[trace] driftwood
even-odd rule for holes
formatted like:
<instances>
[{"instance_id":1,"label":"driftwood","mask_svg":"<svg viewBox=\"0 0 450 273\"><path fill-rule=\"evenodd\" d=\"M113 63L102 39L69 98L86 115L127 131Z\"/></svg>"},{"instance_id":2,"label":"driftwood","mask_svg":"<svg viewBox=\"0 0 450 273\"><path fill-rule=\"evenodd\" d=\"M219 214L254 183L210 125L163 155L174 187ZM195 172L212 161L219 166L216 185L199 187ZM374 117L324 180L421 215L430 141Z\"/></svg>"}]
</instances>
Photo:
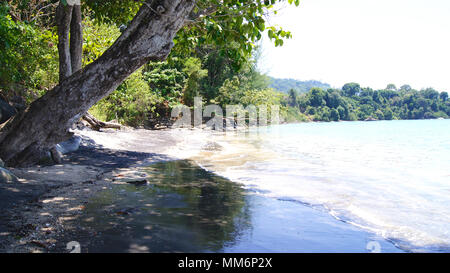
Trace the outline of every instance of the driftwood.
<instances>
[{"instance_id":1,"label":"driftwood","mask_svg":"<svg viewBox=\"0 0 450 273\"><path fill-rule=\"evenodd\" d=\"M100 129L104 128L121 129L121 125L119 124L104 122L97 119L94 116L87 112L82 118L84 120L88 123L93 130L100 131Z\"/></svg>"}]
</instances>

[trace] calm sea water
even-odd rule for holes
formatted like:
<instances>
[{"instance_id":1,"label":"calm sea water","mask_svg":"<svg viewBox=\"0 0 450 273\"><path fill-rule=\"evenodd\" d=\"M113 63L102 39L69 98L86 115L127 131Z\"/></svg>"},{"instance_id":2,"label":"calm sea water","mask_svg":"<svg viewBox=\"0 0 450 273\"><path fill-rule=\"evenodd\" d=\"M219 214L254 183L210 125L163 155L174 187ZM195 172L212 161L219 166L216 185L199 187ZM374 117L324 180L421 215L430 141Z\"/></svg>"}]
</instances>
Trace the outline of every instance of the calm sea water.
<instances>
[{"instance_id":1,"label":"calm sea water","mask_svg":"<svg viewBox=\"0 0 450 273\"><path fill-rule=\"evenodd\" d=\"M424 120L418 121L341 122L337 123L310 123L283 125L256 129L249 133L233 133L225 135L216 135L211 141L221 146L205 150L194 159L204 167L230 179L244 184L247 188L269 197L305 203L318 209L324 209L338 219L366 229L391 241L401 248L409 251L442 252L450 252L450 120Z\"/></svg>"}]
</instances>

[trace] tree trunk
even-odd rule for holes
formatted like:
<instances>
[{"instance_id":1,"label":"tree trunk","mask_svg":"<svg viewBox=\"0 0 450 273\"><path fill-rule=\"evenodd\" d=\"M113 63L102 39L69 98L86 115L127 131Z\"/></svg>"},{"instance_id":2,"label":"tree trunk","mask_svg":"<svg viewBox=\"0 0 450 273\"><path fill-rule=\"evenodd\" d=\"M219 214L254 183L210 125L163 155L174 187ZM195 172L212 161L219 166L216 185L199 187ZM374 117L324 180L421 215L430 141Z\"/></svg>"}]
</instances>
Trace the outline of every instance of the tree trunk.
<instances>
[{"instance_id":1,"label":"tree trunk","mask_svg":"<svg viewBox=\"0 0 450 273\"><path fill-rule=\"evenodd\" d=\"M70 136L69 131L72 125L76 121L95 103L115 90L126 78L140 67L150 61L160 61L166 59L173 46L172 40L177 32L183 25L195 2L194 0L171 0L163 1L147 0L143 5L127 29L117 40L99 59L62 81L59 85L31 104L27 110L13 118L0 132L0 157L10 166L26 166L35 164L41 155L57 143L65 140Z\"/></svg>"},{"instance_id":2,"label":"tree trunk","mask_svg":"<svg viewBox=\"0 0 450 273\"><path fill-rule=\"evenodd\" d=\"M58 28L58 42L59 64L59 82L61 82L72 74L71 54L70 49L70 39L69 41L71 23L72 19L73 7L67 4L65 6L61 1L57 9L56 19Z\"/></svg>"},{"instance_id":3,"label":"tree trunk","mask_svg":"<svg viewBox=\"0 0 450 273\"><path fill-rule=\"evenodd\" d=\"M72 73L79 71L82 67L83 34L82 25L82 20L81 5L74 5L72 15L70 27L70 49L71 65Z\"/></svg>"},{"instance_id":4,"label":"tree trunk","mask_svg":"<svg viewBox=\"0 0 450 273\"><path fill-rule=\"evenodd\" d=\"M65 6L61 1L57 9L57 16L56 16L58 31L58 41L59 63L59 82L61 82L82 68L82 47L83 43L82 28L82 20L81 5L75 5L71 6L67 4Z\"/></svg>"}]
</instances>

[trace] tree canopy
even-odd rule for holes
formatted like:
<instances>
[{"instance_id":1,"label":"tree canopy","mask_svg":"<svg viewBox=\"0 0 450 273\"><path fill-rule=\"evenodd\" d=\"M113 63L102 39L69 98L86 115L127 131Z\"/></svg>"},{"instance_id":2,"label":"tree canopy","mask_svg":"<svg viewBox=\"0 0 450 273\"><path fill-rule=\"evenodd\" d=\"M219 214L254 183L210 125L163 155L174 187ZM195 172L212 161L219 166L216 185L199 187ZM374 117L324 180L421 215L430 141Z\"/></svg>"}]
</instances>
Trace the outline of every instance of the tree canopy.
<instances>
[{"instance_id":1,"label":"tree canopy","mask_svg":"<svg viewBox=\"0 0 450 273\"><path fill-rule=\"evenodd\" d=\"M187 76L183 89L183 102L189 102L206 75L206 69L202 68L203 60L212 54L226 58L228 66L237 71L245 67L264 31L277 47L283 45L283 39L291 38L291 33L278 27L267 25L267 17L276 12L275 4L284 2L288 4L299 5L299 0L257 0L241 1L233 0L141 1L81 1L81 6L73 1L33 0L9 0L1 3L0 31L5 51L11 51L5 63L18 67L21 63L14 63L14 58L26 60L28 55L37 57L35 67L39 69L44 55L38 52L31 55L26 51L41 50L46 46L31 50L26 41L14 41L15 35L7 35L12 28L20 32L26 27L30 29L29 34L53 49L56 41L59 58L59 70L48 70L52 80L30 86L30 79L44 79L33 70L7 69L22 77L6 77L0 74L0 79L14 79L1 82L0 89L9 96L30 94L30 89L39 90L38 94L31 96L28 102L32 102L24 112L11 120L0 132L0 155L8 165L26 165L35 162L55 144L68 138L72 124L97 102L122 86L122 82L144 65L181 56L187 58L182 72ZM95 45L95 38L85 41L82 19L98 24L115 25L121 33L112 45L103 47L99 52L88 52L102 47ZM132 93L122 92L122 98L131 101L128 108L133 114L135 106L148 103L135 103ZM143 86L144 75L133 77L135 86ZM221 83L216 81L216 86L209 91L219 92ZM82 53L91 57L83 66ZM49 55L48 60L54 65L55 55ZM213 92L209 92L209 100L217 98ZM129 84L125 83L126 89L134 90ZM16 46L9 50L12 43Z\"/></svg>"},{"instance_id":2,"label":"tree canopy","mask_svg":"<svg viewBox=\"0 0 450 273\"><path fill-rule=\"evenodd\" d=\"M393 87L388 85L386 89L376 90L369 88L361 88L359 84L355 83L347 83L340 89L336 89L330 88L326 90L319 88L312 88L308 93L297 96L297 104L300 112L309 116L310 120L320 121L357 120L366 120L419 119L450 118L450 105L447 92L439 92L431 88L424 89L419 91L409 88L401 87L397 92ZM285 99L286 104L292 105L292 100L291 97Z\"/></svg>"}]
</instances>

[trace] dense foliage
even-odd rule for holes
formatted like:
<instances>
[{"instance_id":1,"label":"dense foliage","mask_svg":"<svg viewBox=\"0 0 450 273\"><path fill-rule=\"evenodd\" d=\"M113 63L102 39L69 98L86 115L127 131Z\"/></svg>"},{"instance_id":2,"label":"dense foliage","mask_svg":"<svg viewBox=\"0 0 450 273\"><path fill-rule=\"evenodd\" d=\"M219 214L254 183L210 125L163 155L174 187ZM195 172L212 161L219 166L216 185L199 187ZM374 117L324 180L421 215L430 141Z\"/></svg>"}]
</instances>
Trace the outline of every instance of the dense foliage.
<instances>
[{"instance_id":1,"label":"dense foliage","mask_svg":"<svg viewBox=\"0 0 450 273\"><path fill-rule=\"evenodd\" d=\"M327 84L315 81L302 82L290 79L274 79L259 73L257 69L258 51L257 43L265 32L277 47L283 45L283 40L291 37L290 32L268 24L267 16L276 12L275 4L282 2L298 5L299 1L278 1L199 0L186 25L175 38L175 46L167 61L149 63L134 73L109 96L98 102L90 111L102 120L116 120L122 123L134 126L148 125L150 119L168 117L172 108L179 104L192 106L194 96L201 96L206 104L218 104L224 108L228 104L280 106L282 119L290 122L310 120L325 121L379 119L399 119L446 118L450 115L448 94L429 89L417 91L406 85L398 89L393 84L382 90L363 89L356 83L346 84L341 90L333 89ZM54 23L54 15L58 0L8 0L0 3L0 91L7 98L22 96L28 104L58 84L58 60L56 27ZM128 0L91 1L87 0L83 2L83 67L93 62L107 50L127 27L142 4L140 1Z\"/></svg>"},{"instance_id":2,"label":"dense foliage","mask_svg":"<svg viewBox=\"0 0 450 273\"><path fill-rule=\"evenodd\" d=\"M341 89L330 89L312 88L307 94L300 94L293 90L290 91L284 102L288 106L297 108L303 113L309 116L311 120L319 121L360 120L381 120L404 119L422 119L449 118L450 114L450 103L447 92L439 92L431 88L424 89L419 91L412 89L409 85L405 85L397 89L394 85L390 84L385 89L379 90L374 90L370 88L361 88L359 84L355 83L348 83Z\"/></svg>"},{"instance_id":3,"label":"dense foliage","mask_svg":"<svg viewBox=\"0 0 450 273\"><path fill-rule=\"evenodd\" d=\"M192 106L194 96L203 96L205 103L225 103L226 98L221 98L228 82L236 79L245 84L240 84L239 96L234 96L236 102L241 97L251 98L247 92L265 91L266 101L271 101L271 95L274 91L268 89L268 81L266 77L257 72L253 56L257 42L265 31L276 46L281 46L284 39L290 38L291 34L278 26L268 25L267 17L277 11L274 5L280 2L288 4L299 5L299 0L242 1L232 0L220 1L198 0L195 8L190 16L186 26L180 31L174 41L175 45L169 58L166 62L147 64L119 86L113 94L97 103L91 111L99 117L106 120L115 119L123 123L136 126L145 124L149 117L167 116L171 108L180 103ZM1 43L0 90L7 99L15 96L26 97L28 104L58 84L58 59L55 13L59 0L7 0L1 4L0 15L0 33ZM111 46L115 40L128 26L142 5L142 1L129 0L123 1L110 0L106 1L87 1L82 1L83 19L83 67L93 62ZM274 95L274 101L278 101L278 95Z\"/></svg>"},{"instance_id":4,"label":"dense foliage","mask_svg":"<svg viewBox=\"0 0 450 273\"><path fill-rule=\"evenodd\" d=\"M8 97L15 96L20 96L29 102L37 98L54 85L57 78L57 69L58 65L56 43L56 38L51 31L40 28L36 25L31 23L14 20L9 13L10 7L4 3L0 3L0 89L3 94Z\"/></svg>"}]
</instances>

